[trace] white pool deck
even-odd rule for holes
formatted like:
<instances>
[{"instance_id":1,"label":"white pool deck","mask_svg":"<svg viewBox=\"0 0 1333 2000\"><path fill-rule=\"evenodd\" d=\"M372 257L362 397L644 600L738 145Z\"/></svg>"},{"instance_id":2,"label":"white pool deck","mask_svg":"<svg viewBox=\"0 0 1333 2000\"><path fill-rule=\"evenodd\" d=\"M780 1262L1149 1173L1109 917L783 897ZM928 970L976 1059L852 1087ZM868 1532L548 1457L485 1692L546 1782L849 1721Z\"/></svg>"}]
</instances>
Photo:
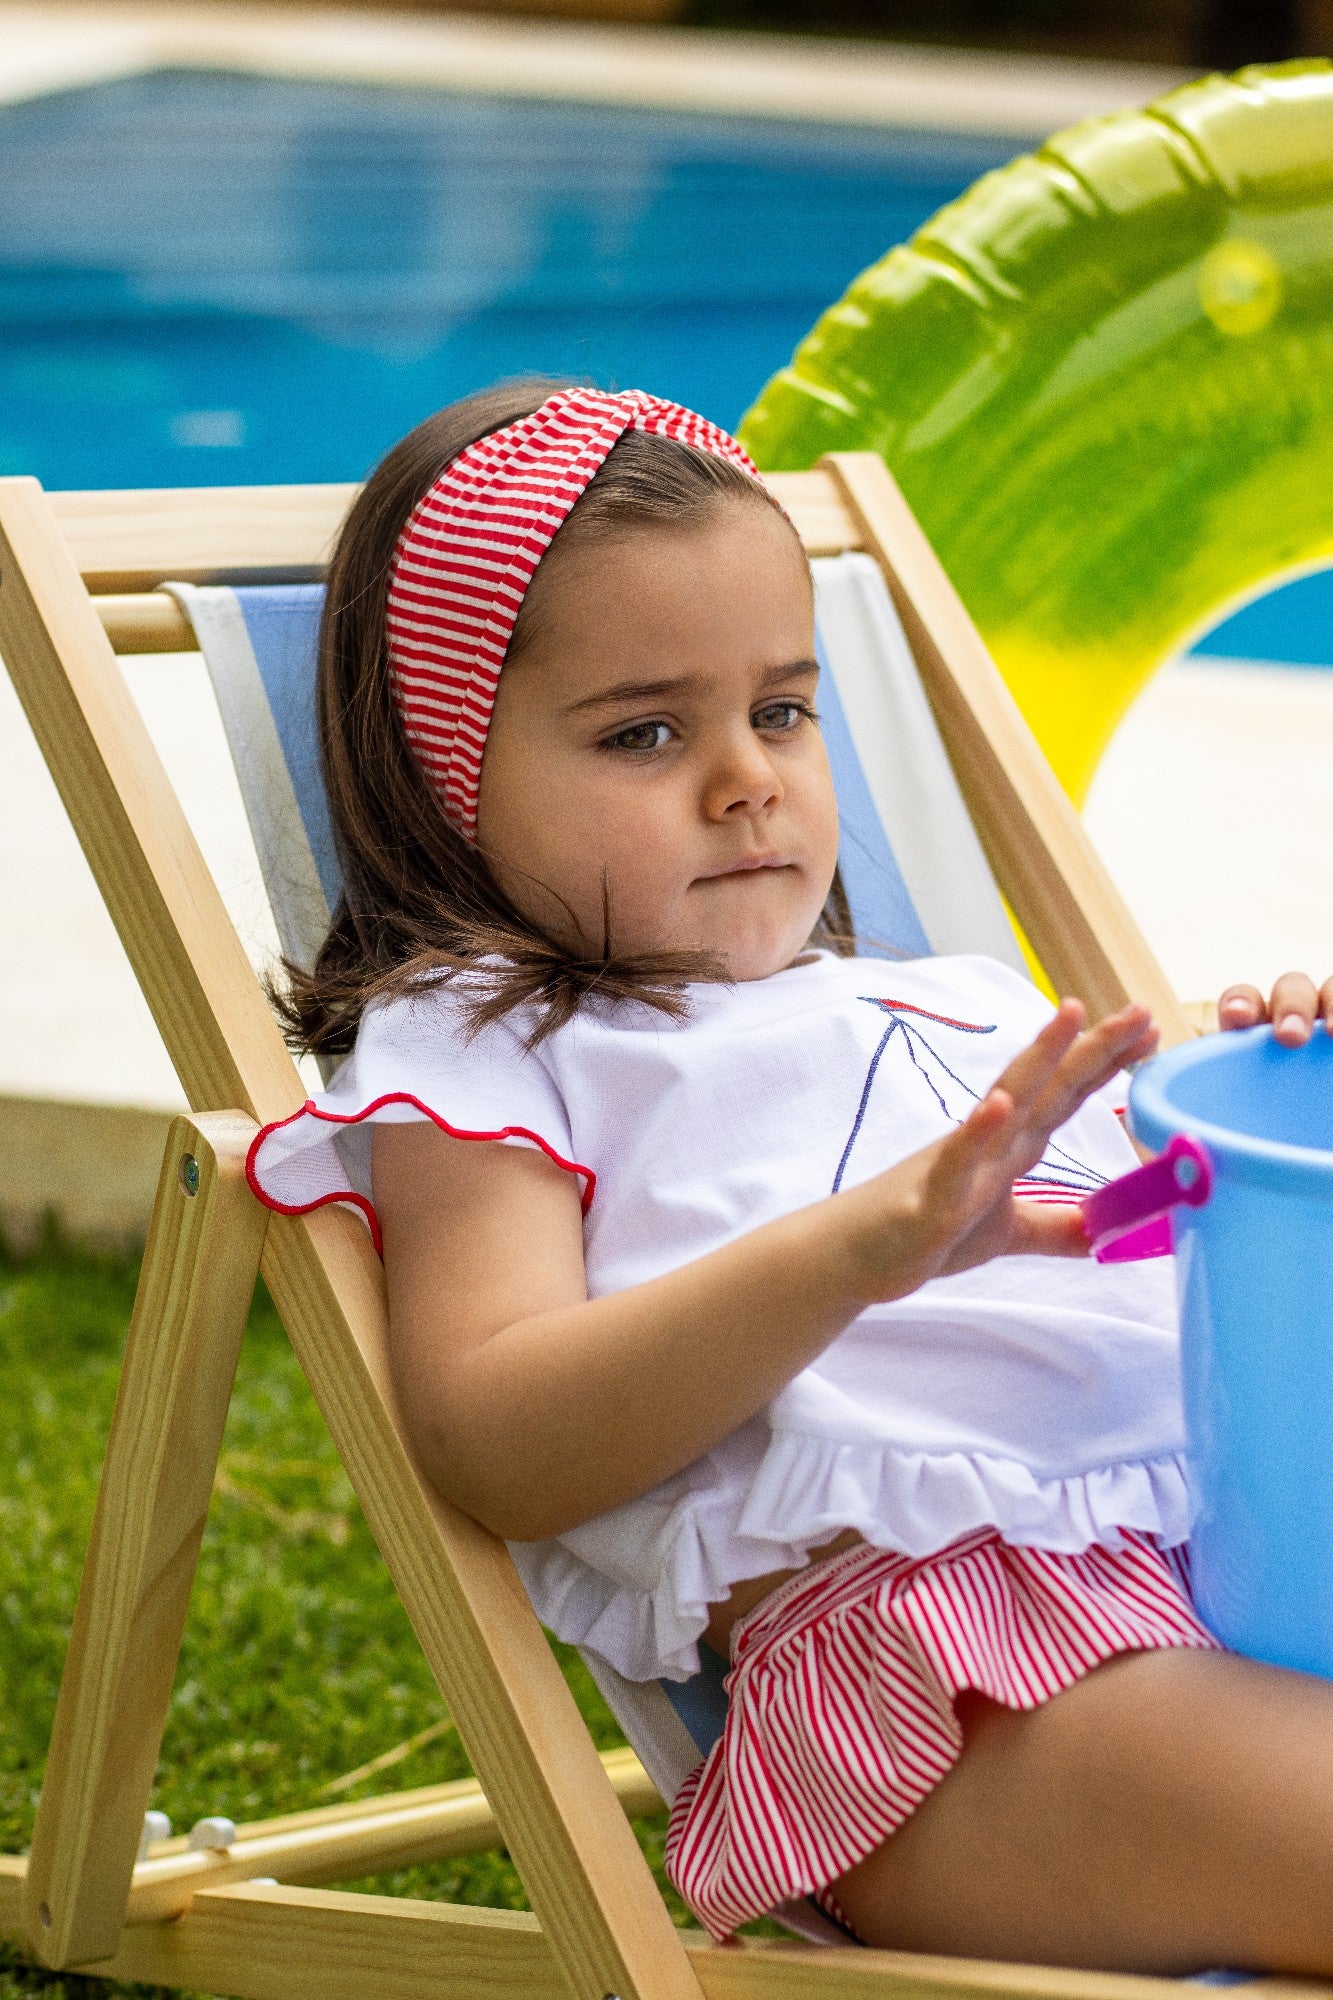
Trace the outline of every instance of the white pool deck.
<instances>
[{"instance_id":1,"label":"white pool deck","mask_svg":"<svg viewBox=\"0 0 1333 2000\"><path fill-rule=\"evenodd\" d=\"M690 110L1004 133L1033 140L1080 117L1147 100L1181 79L1166 70L646 28L597 28L551 21L231 7L21 7L0 2L0 104L172 64ZM1238 976L1264 983L1290 964L1333 971L1333 672L1191 660L1167 666L1143 693L1107 753L1086 810L1091 833L1179 992L1200 1000ZM0 1222L17 1225L54 1197L73 1227L132 1229L145 1213L162 1119L184 1099L5 675L0 674ZM198 656L157 656L125 664L132 687L257 965L270 961L276 942L220 727Z\"/></svg>"},{"instance_id":2,"label":"white pool deck","mask_svg":"<svg viewBox=\"0 0 1333 2000\"><path fill-rule=\"evenodd\" d=\"M1186 73L1161 67L938 50L898 45L643 26L604 26L542 19L258 5L22 5L0 0L0 103L168 66L220 68L268 74L591 102L636 103L681 110L1001 133L1035 140L1084 116L1145 102L1180 81Z\"/></svg>"}]
</instances>

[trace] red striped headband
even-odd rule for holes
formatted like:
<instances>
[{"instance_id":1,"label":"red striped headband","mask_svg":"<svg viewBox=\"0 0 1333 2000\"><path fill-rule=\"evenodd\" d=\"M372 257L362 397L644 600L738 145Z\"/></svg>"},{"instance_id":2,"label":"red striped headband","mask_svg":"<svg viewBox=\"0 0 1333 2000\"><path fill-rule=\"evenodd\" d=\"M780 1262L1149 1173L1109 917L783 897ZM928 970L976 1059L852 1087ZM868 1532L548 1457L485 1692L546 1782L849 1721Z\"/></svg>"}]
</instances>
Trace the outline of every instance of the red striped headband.
<instances>
[{"instance_id":1,"label":"red striped headband","mask_svg":"<svg viewBox=\"0 0 1333 2000\"><path fill-rule=\"evenodd\" d=\"M617 394L574 387L554 392L534 413L470 446L451 462L412 513L398 540L388 596L387 630L392 689L405 733L450 822L470 845L475 844L480 768L501 670L519 610L542 555L618 439L632 429L667 437L732 462L758 481L760 474L740 445L724 431L684 407L635 391Z\"/></svg>"}]
</instances>

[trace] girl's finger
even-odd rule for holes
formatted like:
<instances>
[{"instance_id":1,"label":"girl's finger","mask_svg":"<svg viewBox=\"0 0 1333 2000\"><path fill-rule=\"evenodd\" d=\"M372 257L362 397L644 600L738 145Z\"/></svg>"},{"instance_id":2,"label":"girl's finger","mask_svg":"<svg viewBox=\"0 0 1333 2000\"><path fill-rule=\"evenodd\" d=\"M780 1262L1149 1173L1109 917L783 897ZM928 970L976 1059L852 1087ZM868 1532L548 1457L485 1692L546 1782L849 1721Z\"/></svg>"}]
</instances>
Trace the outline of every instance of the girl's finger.
<instances>
[{"instance_id":1,"label":"girl's finger","mask_svg":"<svg viewBox=\"0 0 1333 2000\"><path fill-rule=\"evenodd\" d=\"M1020 1107L1007 1139L1009 1165L1015 1178L1028 1171L1041 1158L1052 1135L1089 1098L1119 1075L1125 1064L1149 1056L1157 1044L1157 1029L1149 1022L1137 1041L1125 1041L1144 1017L1141 1009L1139 1018L1117 1023L1111 1032L1109 1046L1099 1030L1083 1037L1031 1104Z\"/></svg>"},{"instance_id":2,"label":"girl's finger","mask_svg":"<svg viewBox=\"0 0 1333 2000\"><path fill-rule=\"evenodd\" d=\"M1013 1058L997 1080L997 1086L1006 1092L1020 1109L1032 1102L1067 1056L1082 1030L1085 1014L1081 1002L1066 999L1029 1045Z\"/></svg>"},{"instance_id":3,"label":"girl's finger","mask_svg":"<svg viewBox=\"0 0 1333 2000\"><path fill-rule=\"evenodd\" d=\"M1266 1005L1258 988L1250 984L1237 984L1226 989L1220 998L1218 1006L1219 1027L1224 1030L1242 1029L1256 1025L1266 1019Z\"/></svg>"},{"instance_id":4,"label":"girl's finger","mask_svg":"<svg viewBox=\"0 0 1333 2000\"><path fill-rule=\"evenodd\" d=\"M1071 1205L1046 1204L1028 1200L1015 1200L1014 1219L1009 1254L1029 1254L1085 1258L1090 1254L1089 1242L1077 1208Z\"/></svg>"},{"instance_id":5,"label":"girl's finger","mask_svg":"<svg viewBox=\"0 0 1333 2000\"><path fill-rule=\"evenodd\" d=\"M1148 1058L1155 1050L1159 1038L1157 1029L1144 1009L1137 1009L1131 1019L1101 1024L1099 1028L1080 1038L1034 1107L1035 1121L1052 1129L1063 1123L1086 1099L1111 1082L1126 1066Z\"/></svg>"},{"instance_id":6,"label":"girl's finger","mask_svg":"<svg viewBox=\"0 0 1333 2000\"><path fill-rule=\"evenodd\" d=\"M1008 1170L1016 1108L1010 1095L997 1085L977 1105L958 1128L941 1141L928 1178L926 1202L935 1220L950 1234L1008 1190L1013 1176Z\"/></svg>"},{"instance_id":7,"label":"girl's finger","mask_svg":"<svg viewBox=\"0 0 1333 2000\"><path fill-rule=\"evenodd\" d=\"M1083 1034L1084 1009L1078 1001L1066 1001L1032 1043L1009 1064L996 1085L955 1135L958 1147L947 1146L939 1162L938 1194L967 1210L998 1197L1015 1177L1031 1168L1043 1153L1050 1136L1092 1092L1108 1083L1126 1062L1151 1051L1157 1035L1146 1007L1130 1005Z\"/></svg>"},{"instance_id":8,"label":"girl's finger","mask_svg":"<svg viewBox=\"0 0 1333 2000\"><path fill-rule=\"evenodd\" d=\"M1086 1098L1112 1080L1125 1065L1151 1053L1157 1042L1157 1031L1146 1008L1132 1004L1078 1037L1022 1109L1033 1128L1044 1126L1051 1130L1065 1121Z\"/></svg>"},{"instance_id":9,"label":"girl's finger","mask_svg":"<svg viewBox=\"0 0 1333 2000\"><path fill-rule=\"evenodd\" d=\"M1304 973L1290 972L1282 975L1274 985L1269 1011L1275 1038L1285 1047L1299 1047L1308 1042L1319 1005L1319 997L1312 979Z\"/></svg>"},{"instance_id":10,"label":"girl's finger","mask_svg":"<svg viewBox=\"0 0 1333 2000\"><path fill-rule=\"evenodd\" d=\"M946 1271L963 1270L998 1256L1031 1255L1077 1258L1087 1258L1091 1249L1076 1206L1008 1197L1003 1214L997 1204L989 1214L982 1214L970 1228L958 1235L943 1265Z\"/></svg>"},{"instance_id":11,"label":"girl's finger","mask_svg":"<svg viewBox=\"0 0 1333 2000\"><path fill-rule=\"evenodd\" d=\"M997 1084L980 1100L960 1126L942 1142L939 1167L945 1175L963 1183L986 1165L1003 1158L1012 1142L1012 1133L1016 1122L1014 1099L1002 1086Z\"/></svg>"},{"instance_id":12,"label":"girl's finger","mask_svg":"<svg viewBox=\"0 0 1333 2000\"><path fill-rule=\"evenodd\" d=\"M1326 1028L1333 1034L1333 978L1326 980L1320 992L1320 1014Z\"/></svg>"},{"instance_id":13,"label":"girl's finger","mask_svg":"<svg viewBox=\"0 0 1333 2000\"><path fill-rule=\"evenodd\" d=\"M1120 1056L1130 1047L1146 1039L1156 1041L1158 1031L1149 1009L1141 1003L1129 1003L1114 1014L1107 1017L1088 1033L1089 1040Z\"/></svg>"},{"instance_id":14,"label":"girl's finger","mask_svg":"<svg viewBox=\"0 0 1333 2000\"><path fill-rule=\"evenodd\" d=\"M977 1137L992 1139L1000 1134L1014 1112L1014 1100L1001 1084L996 1083L978 1103L964 1122L964 1128Z\"/></svg>"},{"instance_id":15,"label":"girl's finger","mask_svg":"<svg viewBox=\"0 0 1333 2000\"><path fill-rule=\"evenodd\" d=\"M1149 1010L1139 1003L1130 1003L1080 1035L1062 1066L1061 1075L1089 1077L1100 1069L1112 1074L1141 1048L1156 1044L1157 1030Z\"/></svg>"}]
</instances>

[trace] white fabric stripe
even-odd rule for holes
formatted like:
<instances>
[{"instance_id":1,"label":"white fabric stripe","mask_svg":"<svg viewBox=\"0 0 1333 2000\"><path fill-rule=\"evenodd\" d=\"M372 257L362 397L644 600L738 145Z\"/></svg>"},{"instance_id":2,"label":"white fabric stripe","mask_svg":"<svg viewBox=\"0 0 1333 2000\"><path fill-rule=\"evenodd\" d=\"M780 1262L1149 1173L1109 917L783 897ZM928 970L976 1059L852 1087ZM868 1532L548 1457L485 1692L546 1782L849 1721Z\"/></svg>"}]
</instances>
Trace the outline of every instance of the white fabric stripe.
<instances>
[{"instance_id":1,"label":"white fabric stripe","mask_svg":"<svg viewBox=\"0 0 1333 2000\"><path fill-rule=\"evenodd\" d=\"M281 945L293 963L309 968L329 927L330 912L240 604L232 588L167 582L159 586L177 599L194 629L213 687Z\"/></svg>"},{"instance_id":2,"label":"white fabric stripe","mask_svg":"<svg viewBox=\"0 0 1333 2000\"><path fill-rule=\"evenodd\" d=\"M582 1656L596 1685L663 1798L669 1803L692 1768L698 1763L699 1750L659 1683L629 1682L592 1650L585 1649Z\"/></svg>"},{"instance_id":3,"label":"white fabric stripe","mask_svg":"<svg viewBox=\"0 0 1333 2000\"><path fill-rule=\"evenodd\" d=\"M441 702L423 700L414 696L410 701L404 701L401 706L402 717L406 726L427 730L435 728L447 739L453 732L453 725L457 710L448 708Z\"/></svg>"},{"instance_id":4,"label":"white fabric stripe","mask_svg":"<svg viewBox=\"0 0 1333 2000\"><path fill-rule=\"evenodd\" d=\"M934 953L983 952L1027 976L1026 965L968 813L881 571L868 554L851 553L812 562L819 630L867 784L913 904Z\"/></svg>"}]
</instances>

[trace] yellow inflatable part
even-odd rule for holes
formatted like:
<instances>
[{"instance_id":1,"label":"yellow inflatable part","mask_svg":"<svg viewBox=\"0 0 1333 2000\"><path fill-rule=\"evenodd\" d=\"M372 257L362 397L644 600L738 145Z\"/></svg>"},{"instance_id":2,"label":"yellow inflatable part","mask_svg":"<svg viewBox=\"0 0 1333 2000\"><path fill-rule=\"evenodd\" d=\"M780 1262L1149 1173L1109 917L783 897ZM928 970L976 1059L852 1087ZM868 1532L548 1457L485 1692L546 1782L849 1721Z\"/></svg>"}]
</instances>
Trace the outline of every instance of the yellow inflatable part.
<instances>
[{"instance_id":1,"label":"yellow inflatable part","mask_svg":"<svg viewBox=\"0 0 1333 2000\"><path fill-rule=\"evenodd\" d=\"M1272 580L1333 556L1333 65L1314 61L1249 70L1188 85L1146 108L1085 122L980 182L853 283L745 416L740 435L763 468L800 469L829 449L878 448L894 470L1069 791L1080 802L1103 748L1132 698L1161 661Z\"/></svg>"}]
</instances>

